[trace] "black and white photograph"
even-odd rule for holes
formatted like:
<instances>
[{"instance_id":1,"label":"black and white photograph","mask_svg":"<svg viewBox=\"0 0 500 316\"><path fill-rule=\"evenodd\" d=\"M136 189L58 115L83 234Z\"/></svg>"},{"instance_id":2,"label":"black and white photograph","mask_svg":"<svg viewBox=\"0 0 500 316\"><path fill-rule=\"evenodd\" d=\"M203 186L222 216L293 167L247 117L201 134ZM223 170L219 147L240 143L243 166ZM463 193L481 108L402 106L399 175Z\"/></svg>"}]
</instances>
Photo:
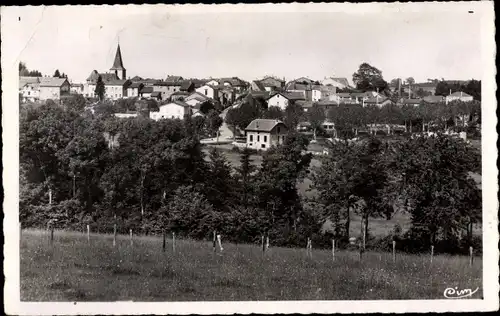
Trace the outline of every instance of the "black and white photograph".
<instances>
[{"instance_id":1,"label":"black and white photograph","mask_svg":"<svg viewBox=\"0 0 500 316\"><path fill-rule=\"evenodd\" d=\"M1 7L4 222L4 264L6 313L21 315L275 313L305 313L489 311L498 310L498 192L494 18L493 1L466 2L289 4L9 6Z\"/></svg>"}]
</instances>

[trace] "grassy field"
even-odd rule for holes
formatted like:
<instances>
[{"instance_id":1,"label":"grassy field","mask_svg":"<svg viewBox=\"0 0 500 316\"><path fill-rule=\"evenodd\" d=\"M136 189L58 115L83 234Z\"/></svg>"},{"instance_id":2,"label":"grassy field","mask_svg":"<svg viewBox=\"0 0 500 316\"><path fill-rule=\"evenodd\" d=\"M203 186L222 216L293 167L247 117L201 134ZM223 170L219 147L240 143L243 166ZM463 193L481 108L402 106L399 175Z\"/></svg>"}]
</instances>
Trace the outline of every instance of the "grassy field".
<instances>
[{"instance_id":1,"label":"grassy field","mask_svg":"<svg viewBox=\"0 0 500 316\"><path fill-rule=\"evenodd\" d=\"M92 235L89 244L84 234L56 231L53 244L49 245L47 232L24 229L21 240L21 301L110 301L123 300L146 301L201 301L280 300L443 299L443 290L449 287L481 288L472 298L482 298L482 259L476 258L471 268L467 257L453 256L435 256L431 265L428 255L423 256L397 254L395 264L390 253L366 253L360 263L358 252L338 251L333 262L331 251L313 250L312 258L308 258L304 249L271 248L264 256L257 245L223 244L224 251L213 254L211 242L177 240L175 254L171 246L171 240L167 240L167 251L163 253L161 237L135 237L131 247L128 236L119 236L116 248L112 246L112 235Z\"/></svg>"}]
</instances>

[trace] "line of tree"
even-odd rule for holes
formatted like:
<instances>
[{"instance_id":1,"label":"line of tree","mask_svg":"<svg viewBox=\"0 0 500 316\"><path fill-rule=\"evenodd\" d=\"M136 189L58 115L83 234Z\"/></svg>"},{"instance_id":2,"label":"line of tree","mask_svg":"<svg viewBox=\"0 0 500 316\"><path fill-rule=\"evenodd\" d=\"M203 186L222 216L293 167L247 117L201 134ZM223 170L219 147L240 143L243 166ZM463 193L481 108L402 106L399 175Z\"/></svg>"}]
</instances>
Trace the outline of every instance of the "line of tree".
<instances>
[{"instance_id":1,"label":"line of tree","mask_svg":"<svg viewBox=\"0 0 500 316\"><path fill-rule=\"evenodd\" d=\"M40 71L36 70L29 70L24 62L20 62L19 65L19 76L36 77L42 77L42 73Z\"/></svg>"}]
</instances>

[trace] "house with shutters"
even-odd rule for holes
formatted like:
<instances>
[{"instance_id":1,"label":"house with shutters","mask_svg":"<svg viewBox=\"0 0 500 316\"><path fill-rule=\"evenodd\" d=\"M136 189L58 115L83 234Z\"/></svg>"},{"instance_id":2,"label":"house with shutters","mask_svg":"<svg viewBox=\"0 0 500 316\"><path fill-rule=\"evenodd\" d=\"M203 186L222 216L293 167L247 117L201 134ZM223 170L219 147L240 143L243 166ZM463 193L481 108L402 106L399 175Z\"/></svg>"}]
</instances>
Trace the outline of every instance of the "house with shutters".
<instances>
[{"instance_id":1,"label":"house with shutters","mask_svg":"<svg viewBox=\"0 0 500 316\"><path fill-rule=\"evenodd\" d=\"M284 143L286 135L288 130L286 126L283 122L279 120L269 119L255 119L245 128L246 142L246 147L261 150L266 150L273 146L276 146Z\"/></svg>"}]
</instances>

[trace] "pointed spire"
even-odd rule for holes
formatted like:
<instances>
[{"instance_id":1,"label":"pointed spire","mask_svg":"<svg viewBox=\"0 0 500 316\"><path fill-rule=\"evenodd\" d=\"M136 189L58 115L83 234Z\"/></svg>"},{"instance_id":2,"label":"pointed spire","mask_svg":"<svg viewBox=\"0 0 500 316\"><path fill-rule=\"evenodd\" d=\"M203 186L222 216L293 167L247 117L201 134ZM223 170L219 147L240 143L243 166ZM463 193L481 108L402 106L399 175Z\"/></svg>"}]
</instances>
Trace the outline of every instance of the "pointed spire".
<instances>
[{"instance_id":1,"label":"pointed spire","mask_svg":"<svg viewBox=\"0 0 500 316\"><path fill-rule=\"evenodd\" d=\"M121 55L121 51L119 43L118 44L117 49L113 65L111 69L112 70L121 70L125 69L123 65L122 57Z\"/></svg>"}]
</instances>

